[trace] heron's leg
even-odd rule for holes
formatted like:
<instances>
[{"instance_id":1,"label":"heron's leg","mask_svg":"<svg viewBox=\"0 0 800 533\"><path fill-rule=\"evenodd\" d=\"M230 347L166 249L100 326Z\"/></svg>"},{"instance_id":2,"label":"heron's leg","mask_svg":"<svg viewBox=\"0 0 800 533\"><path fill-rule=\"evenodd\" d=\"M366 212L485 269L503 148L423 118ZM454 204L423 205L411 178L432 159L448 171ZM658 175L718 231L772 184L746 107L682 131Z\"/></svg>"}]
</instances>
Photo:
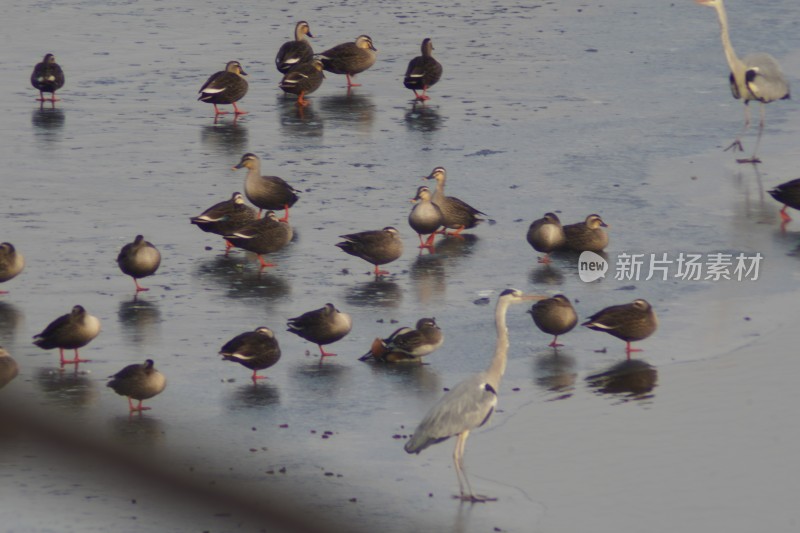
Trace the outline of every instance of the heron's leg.
<instances>
[{"instance_id":1,"label":"heron's leg","mask_svg":"<svg viewBox=\"0 0 800 533\"><path fill-rule=\"evenodd\" d=\"M463 458L465 443L469 435L469 430L467 430L459 434L458 434L454 450L453 459L459 484L460 494L460 500L470 500L473 496L472 490L463 467ZM467 493L464 489L466 485Z\"/></svg>"},{"instance_id":2,"label":"heron's leg","mask_svg":"<svg viewBox=\"0 0 800 533\"><path fill-rule=\"evenodd\" d=\"M735 151L743 151L743 148L740 139L746 132L749 127L751 117L750 116L750 108L746 100L745 103L745 123L742 129L739 133L735 139L724 151L732 150Z\"/></svg>"},{"instance_id":3,"label":"heron's leg","mask_svg":"<svg viewBox=\"0 0 800 533\"><path fill-rule=\"evenodd\" d=\"M766 107L764 103L762 102L759 109L760 115L759 127L756 144L752 156L748 159L737 159L737 163L749 163L756 164L761 162L757 155L756 156L761 141L763 130L765 123L765 111Z\"/></svg>"}]
</instances>

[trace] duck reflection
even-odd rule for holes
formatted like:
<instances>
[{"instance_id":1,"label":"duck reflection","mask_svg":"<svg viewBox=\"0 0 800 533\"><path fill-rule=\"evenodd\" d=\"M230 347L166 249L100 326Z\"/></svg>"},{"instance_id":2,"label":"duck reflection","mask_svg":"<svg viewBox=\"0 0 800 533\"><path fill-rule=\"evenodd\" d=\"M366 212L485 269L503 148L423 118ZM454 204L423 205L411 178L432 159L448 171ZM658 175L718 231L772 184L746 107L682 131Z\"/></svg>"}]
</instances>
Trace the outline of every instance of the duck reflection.
<instances>
[{"instance_id":1,"label":"duck reflection","mask_svg":"<svg viewBox=\"0 0 800 533\"><path fill-rule=\"evenodd\" d=\"M565 399L572 396L577 376L575 358L557 349L553 349L543 353L536 357L534 364L535 376L535 381L538 386L547 391L559 394L555 399Z\"/></svg>"},{"instance_id":2,"label":"duck reflection","mask_svg":"<svg viewBox=\"0 0 800 533\"><path fill-rule=\"evenodd\" d=\"M59 108L46 107L42 106L33 111L31 117L32 127L36 130L37 138L47 141L58 140L58 134L64 125L65 119L65 115L63 110Z\"/></svg>"},{"instance_id":3,"label":"duck reflection","mask_svg":"<svg viewBox=\"0 0 800 533\"><path fill-rule=\"evenodd\" d=\"M358 131L365 133L371 133L375 112L375 106L370 96L349 91L345 94L331 95L317 98L320 111L327 123L339 126L348 125L355 125Z\"/></svg>"},{"instance_id":4,"label":"duck reflection","mask_svg":"<svg viewBox=\"0 0 800 533\"><path fill-rule=\"evenodd\" d=\"M324 124L322 120L321 115L315 108L316 103L313 98L309 100L310 105L306 106L298 106L295 99L282 96L276 97L276 104L279 111L280 125L283 134L289 137L297 139L303 139L318 138L322 136L324 132Z\"/></svg>"},{"instance_id":5,"label":"duck reflection","mask_svg":"<svg viewBox=\"0 0 800 533\"><path fill-rule=\"evenodd\" d=\"M308 359L313 359L313 363L297 365L289 374L295 383L295 389L305 391L303 396L310 406L316 408L319 404L320 399L330 399L337 396L342 392L347 390L347 384L351 368L337 363L337 361L325 361L325 359L332 359L343 358L341 354L335 357L320 358L316 356L309 356Z\"/></svg>"},{"instance_id":6,"label":"duck reflection","mask_svg":"<svg viewBox=\"0 0 800 533\"><path fill-rule=\"evenodd\" d=\"M248 383L240 386L227 398L226 402L227 408L231 411L237 411L245 409L257 408L280 404L280 390L276 385L265 380L262 380L256 383Z\"/></svg>"},{"instance_id":7,"label":"duck reflection","mask_svg":"<svg viewBox=\"0 0 800 533\"><path fill-rule=\"evenodd\" d=\"M138 346L142 345L149 339L156 339L160 337L161 314L158 304L144 299L140 299L137 294L131 300L120 302L118 310L118 320L124 335L128 341Z\"/></svg>"},{"instance_id":8,"label":"duck reflection","mask_svg":"<svg viewBox=\"0 0 800 533\"><path fill-rule=\"evenodd\" d=\"M150 416L136 416L132 413L125 415L119 415L110 420L110 432L111 436L115 442L130 448L151 448L162 445L166 442L166 438L165 427L162 421L156 417Z\"/></svg>"},{"instance_id":9,"label":"duck reflection","mask_svg":"<svg viewBox=\"0 0 800 533\"><path fill-rule=\"evenodd\" d=\"M470 233L464 234L463 233L457 236L449 236L441 238L435 243L436 254L449 258L456 258L465 257L473 253L479 242L479 236Z\"/></svg>"},{"instance_id":10,"label":"duck reflection","mask_svg":"<svg viewBox=\"0 0 800 533\"><path fill-rule=\"evenodd\" d=\"M419 131L425 133L435 132L441 128L443 122L436 108L414 101L410 109L406 111L404 118L407 128L412 131Z\"/></svg>"},{"instance_id":11,"label":"duck reflection","mask_svg":"<svg viewBox=\"0 0 800 533\"><path fill-rule=\"evenodd\" d=\"M373 374L384 377L402 395L407 395L410 390L416 391L414 395L425 394L430 394L438 397L441 393L442 389L441 379L437 372L431 368L430 362L398 363L388 363L372 360L364 362L369 365Z\"/></svg>"},{"instance_id":12,"label":"duck reflection","mask_svg":"<svg viewBox=\"0 0 800 533\"><path fill-rule=\"evenodd\" d=\"M550 264L536 266L529 272L529 279L532 284L539 285L562 285L564 281L564 275L559 268L556 267Z\"/></svg>"},{"instance_id":13,"label":"duck reflection","mask_svg":"<svg viewBox=\"0 0 800 533\"><path fill-rule=\"evenodd\" d=\"M198 277L211 281L226 288L227 290L226 296L233 299L243 299L258 298L272 302L284 299L291 293L291 285L281 277L266 270L250 269L243 265L241 259L233 256L217 256L199 264L196 271Z\"/></svg>"},{"instance_id":14,"label":"duck reflection","mask_svg":"<svg viewBox=\"0 0 800 533\"><path fill-rule=\"evenodd\" d=\"M58 404L65 407L84 407L93 403L98 394L92 382L85 373L81 372L76 368L80 365L75 365L75 370L41 368L37 371L35 379L39 386L49 399Z\"/></svg>"},{"instance_id":15,"label":"duck reflection","mask_svg":"<svg viewBox=\"0 0 800 533\"><path fill-rule=\"evenodd\" d=\"M0 344L11 345L15 336L16 332L21 325L24 319L23 313L15 306L8 302L0 301Z\"/></svg>"},{"instance_id":16,"label":"duck reflection","mask_svg":"<svg viewBox=\"0 0 800 533\"><path fill-rule=\"evenodd\" d=\"M443 256L426 254L424 255L419 255L411 266L410 271L410 278L416 292L417 301L422 304L427 304L441 300L445 296L446 290L446 280L447 278L445 265L446 261Z\"/></svg>"},{"instance_id":17,"label":"duck reflection","mask_svg":"<svg viewBox=\"0 0 800 533\"><path fill-rule=\"evenodd\" d=\"M655 396L651 393L657 384L657 369L643 360L635 359L627 359L614 364L605 371L585 377L587 384L599 394L613 395L624 401L649 399Z\"/></svg>"},{"instance_id":18,"label":"duck reflection","mask_svg":"<svg viewBox=\"0 0 800 533\"><path fill-rule=\"evenodd\" d=\"M216 118L214 123L210 125L205 125L201 127L200 134L201 143L208 149L212 150L217 154L232 158L238 158L243 153L247 151L249 139L248 131L247 127L234 121L216 121Z\"/></svg>"},{"instance_id":19,"label":"duck reflection","mask_svg":"<svg viewBox=\"0 0 800 533\"><path fill-rule=\"evenodd\" d=\"M386 307L393 308L399 306L402 300L402 291L396 282L382 278L378 278L371 281L357 284L348 288L345 295L345 299L348 304L360 307Z\"/></svg>"}]
</instances>

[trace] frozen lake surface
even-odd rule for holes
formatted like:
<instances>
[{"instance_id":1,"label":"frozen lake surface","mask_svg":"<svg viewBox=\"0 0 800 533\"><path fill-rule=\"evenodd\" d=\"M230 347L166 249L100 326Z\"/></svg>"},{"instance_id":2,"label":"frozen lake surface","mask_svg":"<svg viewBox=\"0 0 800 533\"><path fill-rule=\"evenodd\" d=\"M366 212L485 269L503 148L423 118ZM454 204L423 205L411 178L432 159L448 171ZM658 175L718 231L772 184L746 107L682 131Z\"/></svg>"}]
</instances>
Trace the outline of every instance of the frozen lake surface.
<instances>
[{"instance_id":1,"label":"frozen lake surface","mask_svg":"<svg viewBox=\"0 0 800 533\"><path fill-rule=\"evenodd\" d=\"M691 2L458 2L291 4L134 1L14 2L4 11L2 184L0 240L15 243L28 265L0 297L0 343L19 361L20 376L0 392L2 410L20 412L31 432L17 431L20 419L4 424L0 520L11 531L217 531L269 529L264 516L295 520L325 531L691 531L703 526L738 531L794 529L800 516L786 496L797 494L795 393L796 340L790 333L797 316L799 221L780 227L779 205L764 191L797 176L799 116L793 100L769 104L759 167L738 164L725 148L742 125L743 105L730 97L716 14ZM625 359L623 342L581 327L566 335L557 355L520 306L508 312L511 348L496 415L467 443L466 466L476 490L500 498L487 505L458 504L451 440L409 457L401 445L443 389L486 367L494 345L493 310L497 295L506 287L570 297L582 319L607 306L643 298L653 304L661 325L636 357L649 365L636 392L586 380ZM261 156L263 173L279 175L303 192L290 217L296 240L269 258L278 265L260 272L255 257L237 250L224 258L222 240L190 225L188 219L243 188L244 171L230 171L245 151ZM348 95L343 77L329 73L303 113L279 89L273 56L301 18L310 22L317 52L368 33L378 49L378 60ZM611 269L605 279L587 285L579 279L575 257L559 257L546 268L524 239L529 224L551 210L568 224L598 212L609 225ZM794 1L728 1L733 44L741 55L761 50L774 54L795 86L800 66L800 10ZM440 165L448 169L448 189L492 218L460 240L438 238L436 254L421 253L406 219L421 178ZM757 281L684 281L672 263L669 279L615 279L615 260L623 253L676 259L681 253L762 255ZM424 316L435 316L446 342L423 366L397 368L358 362L373 340ZM56 354L31 345L31 337L78 303L102 320L102 333L80 353L93 362L60 371ZM276 331L284 356L254 387L245 368L222 361L217 352L227 339L263 324ZM286 320L329 302L354 316L353 331L330 349L340 355L320 363L316 346L284 331ZM128 417L125 400L105 387L106 376L150 357L169 382L146 415ZM376 281L367 263L337 250L338 235L393 225L401 231L406 252ZM195 99L206 78L235 58L247 70L250 90L239 105L250 114L214 120L212 107ZM151 290L133 298L133 283L116 268L116 253L138 233L156 245L164 256L158 274L141 282ZM424 37L431 37L445 74L425 105L413 103L401 77ZM68 79L55 108L39 106L27 78L46 52L54 52Z\"/></svg>"}]
</instances>

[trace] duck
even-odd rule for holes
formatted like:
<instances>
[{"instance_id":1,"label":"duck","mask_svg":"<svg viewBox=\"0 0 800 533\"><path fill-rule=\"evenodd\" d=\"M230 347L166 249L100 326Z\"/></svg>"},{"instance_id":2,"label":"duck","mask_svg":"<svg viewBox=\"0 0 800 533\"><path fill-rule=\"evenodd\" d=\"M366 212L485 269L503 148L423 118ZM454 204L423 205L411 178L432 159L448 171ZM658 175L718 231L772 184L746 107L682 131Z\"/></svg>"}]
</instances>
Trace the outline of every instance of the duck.
<instances>
[{"instance_id":1,"label":"duck","mask_svg":"<svg viewBox=\"0 0 800 533\"><path fill-rule=\"evenodd\" d=\"M16 250L13 244L6 242L0 243L0 284L12 279L23 271L25 264L24 256ZM0 290L0 294L7 294L8 291Z\"/></svg>"},{"instance_id":2,"label":"duck","mask_svg":"<svg viewBox=\"0 0 800 533\"><path fill-rule=\"evenodd\" d=\"M40 92L40 97L36 100L41 102L50 101L54 103L61 100L56 97L56 91L62 88L65 82L65 75L62 68L56 61L54 54L48 52L41 62L36 64L31 75L31 85ZM44 92L52 94L50 98L44 98Z\"/></svg>"},{"instance_id":3,"label":"duck","mask_svg":"<svg viewBox=\"0 0 800 533\"><path fill-rule=\"evenodd\" d=\"M257 211L246 203L243 195L239 192L234 192L230 199L215 204L199 215L190 219L191 223L195 225L203 231L223 236L234 232L239 228L258 219ZM230 242L226 241L226 252L233 246Z\"/></svg>"},{"instance_id":4,"label":"duck","mask_svg":"<svg viewBox=\"0 0 800 533\"><path fill-rule=\"evenodd\" d=\"M573 329L579 320L576 312L569 299L562 294L558 294L551 297L534 303L528 313L531 314L533 321L538 328L543 332L555 336L549 346L552 347L564 346L558 343L558 337L565 334Z\"/></svg>"},{"instance_id":5,"label":"duck","mask_svg":"<svg viewBox=\"0 0 800 533\"><path fill-rule=\"evenodd\" d=\"M422 318L417 321L415 328L404 327L396 330L386 339L376 338L368 352L359 358L360 361L365 361L371 358L377 361L394 363L395 362L421 362L421 358L435 351L443 344L444 338L442 331L436 323L435 318Z\"/></svg>"},{"instance_id":6,"label":"duck","mask_svg":"<svg viewBox=\"0 0 800 533\"><path fill-rule=\"evenodd\" d=\"M658 326L657 317L650 304L645 299L637 299L630 303L607 307L590 316L582 325L594 330L605 332L626 342L626 352L629 358L631 352L637 352L642 350L631 348L631 342L642 340L653 334Z\"/></svg>"},{"instance_id":7,"label":"duck","mask_svg":"<svg viewBox=\"0 0 800 533\"><path fill-rule=\"evenodd\" d=\"M299 316L289 319L287 323L288 331L318 345L322 357L334 356L337 354L324 351L323 345L331 344L345 337L352 330L352 319L350 315L339 310L331 303L327 303L321 308L306 312Z\"/></svg>"},{"instance_id":8,"label":"duck","mask_svg":"<svg viewBox=\"0 0 800 533\"><path fill-rule=\"evenodd\" d=\"M0 389L4 388L9 383L18 375L19 371L18 364L5 348L0 347Z\"/></svg>"},{"instance_id":9,"label":"duck","mask_svg":"<svg viewBox=\"0 0 800 533\"><path fill-rule=\"evenodd\" d=\"M305 95L310 94L317 90L321 85L325 77L323 71L323 65L321 61L317 59L299 64L285 74L279 84L279 86L284 92L298 95L297 101L297 105L302 106L306 106L310 103L304 99Z\"/></svg>"},{"instance_id":10,"label":"duck","mask_svg":"<svg viewBox=\"0 0 800 533\"><path fill-rule=\"evenodd\" d=\"M433 241L437 231L442 225L443 215L439 206L432 202L432 194L430 190L427 186L420 186L417 190L416 196L412 200L415 204L410 213L408 219L409 225L418 235L420 243L419 248L422 249L426 248L433 249ZM422 235L430 235L423 243Z\"/></svg>"},{"instance_id":11,"label":"duck","mask_svg":"<svg viewBox=\"0 0 800 533\"><path fill-rule=\"evenodd\" d=\"M314 53L312 47L306 37L314 38L307 21L298 21L295 27L294 40L283 43L276 56L275 61L277 70L283 74L287 73L298 65L310 62L313 58Z\"/></svg>"},{"instance_id":12,"label":"duck","mask_svg":"<svg viewBox=\"0 0 800 533\"><path fill-rule=\"evenodd\" d=\"M465 229L471 229L485 220L477 216L479 215L488 216L458 198L445 196L446 170L440 166L435 168L425 179L434 179L437 183L437 187L432 197L432 202L439 207L443 215L442 224L445 228L454 229L454 232L448 234L445 229L443 231L446 235L457 236Z\"/></svg>"},{"instance_id":13,"label":"duck","mask_svg":"<svg viewBox=\"0 0 800 533\"><path fill-rule=\"evenodd\" d=\"M263 255L276 252L286 246L293 239L293 230L287 222L279 220L273 211L269 211L265 217L246 224L230 234L224 236L232 245L257 254L261 269L275 265L264 261Z\"/></svg>"},{"instance_id":14,"label":"duck","mask_svg":"<svg viewBox=\"0 0 800 533\"><path fill-rule=\"evenodd\" d=\"M145 240L143 235L136 235L133 242L125 244L121 249L117 258L117 262L120 269L123 273L132 277L135 283L136 288L136 292L148 291L150 289L139 286L138 279L154 275L160 265L161 259L161 255L158 249L151 243Z\"/></svg>"},{"instance_id":15,"label":"duck","mask_svg":"<svg viewBox=\"0 0 800 533\"><path fill-rule=\"evenodd\" d=\"M351 77L368 69L375 63L377 51L371 38L367 35L359 35L354 42L348 42L337 45L323 52L317 56L322 62L324 70L337 74L342 74L346 76L348 89L361 85L353 83Z\"/></svg>"},{"instance_id":16,"label":"duck","mask_svg":"<svg viewBox=\"0 0 800 533\"><path fill-rule=\"evenodd\" d=\"M380 230L372 230L340 236L344 241L335 245L348 254L362 259L374 265L374 274L379 277L390 272L379 269L379 265L387 264L399 258L403 251L403 244L397 229L391 226L387 226Z\"/></svg>"},{"instance_id":17,"label":"duck","mask_svg":"<svg viewBox=\"0 0 800 533\"><path fill-rule=\"evenodd\" d=\"M87 312L83 306L75 305L70 312L55 319L40 333L33 336L34 344L43 349L47 350L59 347L61 365L70 364L75 364L89 361L79 358L79 348L85 346L99 334L101 329L100 320ZM68 361L64 359L64 349L74 349L75 359Z\"/></svg>"},{"instance_id":18,"label":"duck","mask_svg":"<svg viewBox=\"0 0 800 533\"><path fill-rule=\"evenodd\" d=\"M788 222L792 220L790 216L786 211L788 207L800 210L800 178L798 178L779 185L767 192L776 200L784 204L784 207L780 210L780 215L783 222Z\"/></svg>"},{"instance_id":19,"label":"duck","mask_svg":"<svg viewBox=\"0 0 800 533\"><path fill-rule=\"evenodd\" d=\"M289 208L293 206L299 198L297 195L300 191L294 188L283 179L276 176L261 176L261 159L253 153L245 153L238 164L234 166L233 170L248 168L244 183L244 191L246 196L259 210L259 218L263 209L272 210L285 209L285 214L280 220L287 223L289 216Z\"/></svg>"},{"instance_id":20,"label":"duck","mask_svg":"<svg viewBox=\"0 0 800 533\"><path fill-rule=\"evenodd\" d=\"M584 222L566 225L563 228L566 240L563 249L579 252L589 251L594 252L602 252L609 243L609 238L607 232L601 228L611 227L603 221L599 215L595 214L591 214L586 217Z\"/></svg>"},{"instance_id":21,"label":"duck","mask_svg":"<svg viewBox=\"0 0 800 533\"><path fill-rule=\"evenodd\" d=\"M236 362L253 371L251 379L255 382L260 379L266 379L266 376L258 375L258 371L268 368L276 364L281 356L281 350L273 331L267 327L262 326L250 331L239 334L223 345L219 353L223 358L223 360Z\"/></svg>"},{"instance_id":22,"label":"duck","mask_svg":"<svg viewBox=\"0 0 800 533\"><path fill-rule=\"evenodd\" d=\"M163 392L166 386L166 377L154 367L153 359L148 359L142 364L132 364L125 367L114 375L110 376L107 385L118 394L128 398L129 408L129 413L140 412L152 409L142 405L143 400L149 399ZM138 400L138 405L134 407L133 400Z\"/></svg>"},{"instance_id":23,"label":"duck","mask_svg":"<svg viewBox=\"0 0 800 533\"><path fill-rule=\"evenodd\" d=\"M422 41L421 48L421 55L413 58L409 63L404 78L404 86L414 92L415 99L419 101L426 101L431 98L425 93L429 88L437 83L440 79L443 71L443 67L436 59L432 57L433 46L431 38L426 38ZM422 94L417 93L422 90Z\"/></svg>"},{"instance_id":24,"label":"duck","mask_svg":"<svg viewBox=\"0 0 800 533\"><path fill-rule=\"evenodd\" d=\"M554 213L548 212L543 217L532 222L528 230L526 238L528 242L536 251L544 253L544 257L538 259L539 263L547 264L551 262L549 255L550 253L563 247L566 243L566 236L558 216Z\"/></svg>"},{"instance_id":25,"label":"duck","mask_svg":"<svg viewBox=\"0 0 800 533\"><path fill-rule=\"evenodd\" d=\"M214 105L215 116L229 113L226 111L219 110L217 106L225 104L232 104L234 109L234 114L237 116L248 113L238 108L237 102L245 96L248 90L248 81L243 77L247 75L239 61L229 61L226 65L225 70L212 74L200 89L198 100Z\"/></svg>"}]
</instances>

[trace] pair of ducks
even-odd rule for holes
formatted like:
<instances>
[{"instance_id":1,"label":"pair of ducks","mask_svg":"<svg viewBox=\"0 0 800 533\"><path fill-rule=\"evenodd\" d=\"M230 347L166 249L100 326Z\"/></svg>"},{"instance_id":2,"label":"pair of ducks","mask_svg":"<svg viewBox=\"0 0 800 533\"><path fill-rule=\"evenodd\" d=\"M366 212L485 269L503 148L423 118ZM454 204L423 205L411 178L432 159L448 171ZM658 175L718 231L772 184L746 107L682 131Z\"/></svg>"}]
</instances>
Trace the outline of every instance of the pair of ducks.
<instances>
[{"instance_id":1,"label":"pair of ducks","mask_svg":"<svg viewBox=\"0 0 800 533\"><path fill-rule=\"evenodd\" d=\"M542 263L550 263L549 254L554 251L567 250L577 252L591 251L597 253L602 252L608 244L609 240L607 232L603 228L609 227L598 214L592 214L586 217L585 221L573 224L562 226L558 216L552 212L548 212L540 219L535 220L529 227L526 238L529 243L536 251L542 252L546 255L538 261Z\"/></svg>"},{"instance_id":2,"label":"pair of ducks","mask_svg":"<svg viewBox=\"0 0 800 533\"><path fill-rule=\"evenodd\" d=\"M445 195L445 189L447 174L444 167L438 166L424 179L435 180L437 184L434 194L425 186L418 187L416 196L412 200L416 204L409 215L408 220L409 224L418 235L420 243L419 247L433 249L433 239L438 232L457 237L463 230L473 228L485 220L478 215L487 215L476 209L459 198ZM423 242L423 235L428 235L427 239ZM453 229L452 233L447 233L447 229Z\"/></svg>"},{"instance_id":3,"label":"pair of ducks","mask_svg":"<svg viewBox=\"0 0 800 533\"><path fill-rule=\"evenodd\" d=\"M631 342L642 340L653 334L658 326L657 318L650 304L643 299L637 299L630 303L607 307L592 315L582 325L594 330L605 332L626 342L626 352L629 357L631 352L640 351L631 347ZM542 332L555 336L549 346L554 347L562 346L558 342L558 337L570 331L577 325L578 319L576 311L567 297L561 294L542 300L535 303L528 312L532 317L535 324Z\"/></svg>"}]
</instances>

